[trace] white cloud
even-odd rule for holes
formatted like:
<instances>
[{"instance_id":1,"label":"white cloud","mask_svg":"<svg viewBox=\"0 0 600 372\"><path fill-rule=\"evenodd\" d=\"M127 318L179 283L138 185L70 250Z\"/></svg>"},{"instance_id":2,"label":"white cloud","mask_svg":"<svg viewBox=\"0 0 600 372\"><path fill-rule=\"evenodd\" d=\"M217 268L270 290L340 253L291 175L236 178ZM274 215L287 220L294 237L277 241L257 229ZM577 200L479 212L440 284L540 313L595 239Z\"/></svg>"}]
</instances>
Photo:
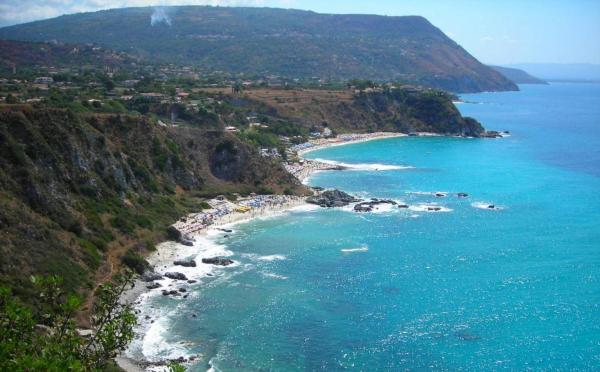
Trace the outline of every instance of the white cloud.
<instances>
[{"instance_id":1,"label":"white cloud","mask_svg":"<svg viewBox=\"0 0 600 372\"><path fill-rule=\"evenodd\" d=\"M233 6L265 6L266 0L78 0L0 0L0 26L10 25L59 16L65 14L94 11L98 10L115 8L149 6L192 5ZM282 5L290 5L290 0L274 1Z\"/></svg>"}]
</instances>

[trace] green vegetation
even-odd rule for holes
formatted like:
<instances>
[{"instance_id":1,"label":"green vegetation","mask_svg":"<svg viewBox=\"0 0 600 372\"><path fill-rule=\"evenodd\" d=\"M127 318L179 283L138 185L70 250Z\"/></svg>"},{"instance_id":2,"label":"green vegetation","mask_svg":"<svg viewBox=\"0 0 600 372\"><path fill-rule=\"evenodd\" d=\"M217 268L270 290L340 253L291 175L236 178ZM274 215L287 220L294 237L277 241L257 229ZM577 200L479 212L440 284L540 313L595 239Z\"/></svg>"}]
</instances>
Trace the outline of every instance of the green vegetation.
<instances>
[{"instance_id":1,"label":"green vegetation","mask_svg":"<svg viewBox=\"0 0 600 372\"><path fill-rule=\"evenodd\" d=\"M97 43L118 50L153 57L151 62L189 64L200 66L209 71L225 71L246 78L268 71L268 75L277 75L292 79L337 81L357 78L384 81L401 78L406 82L456 91L517 90L517 86L492 69L482 64L425 19L417 16L391 17L356 15L328 15L305 11L261 8L235 8L184 6L172 10L173 27L162 24L153 26L148 22L153 8L129 8L71 15L0 29L0 38L35 41L56 40L68 43ZM278 80L283 87L287 80ZM120 32L105 32L109 28Z\"/></svg>"},{"instance_id":2,"label":"green vegetation","mask_svg":"<svg viewBox=\"0 0 600 372\"><path fill-rule=\"evenodd\" d=\"M36 304L33 309L19 302L12 294L10 288L0 287L0 371L101 371L110 364L112 359L133 339L133 327L137 321L130 305L121 305L119 299L124 290L132 283L129 275L116 278L115 282L103 285L96 292L91 321L94 332L89 336L83 337L78 334L74 317L82 304L81 297L64 293L61 278L54 276L49 277L31 277L36 293Z\"/></svg>"},{"instance_id":3,"label":"green vegetation","mask_svg":"<svg viewBox=\"0 0 600 372\"><path fill-rule=\"evenodd\" d=\"M142 274L149 266L148 262L138 253L137 253L132 250L128 250L124 256L122 257L122 261L125 265L139 274Z\"/></svg>"}]
</instances>

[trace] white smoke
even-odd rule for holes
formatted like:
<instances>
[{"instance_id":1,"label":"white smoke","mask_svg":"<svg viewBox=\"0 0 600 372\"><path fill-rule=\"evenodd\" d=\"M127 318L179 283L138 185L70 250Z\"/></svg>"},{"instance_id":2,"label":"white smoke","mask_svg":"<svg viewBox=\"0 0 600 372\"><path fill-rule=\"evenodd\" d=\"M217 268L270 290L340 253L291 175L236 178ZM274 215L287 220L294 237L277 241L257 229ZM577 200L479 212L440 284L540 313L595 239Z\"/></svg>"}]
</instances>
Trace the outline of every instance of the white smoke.
<instances>
[{"instance_id":1,"label":"white smoke","mask_svg":"<svg viewBox=\"0 0 600 372\"><path fill-rule=\"evenodd\" d=\"M153 26L157 24L159 24L163 22L169 26L172 24L171 19L166 8L162 7L155 7L154 10L153 14L151 16L151 25Z\"/></svg>"}]
</instances>

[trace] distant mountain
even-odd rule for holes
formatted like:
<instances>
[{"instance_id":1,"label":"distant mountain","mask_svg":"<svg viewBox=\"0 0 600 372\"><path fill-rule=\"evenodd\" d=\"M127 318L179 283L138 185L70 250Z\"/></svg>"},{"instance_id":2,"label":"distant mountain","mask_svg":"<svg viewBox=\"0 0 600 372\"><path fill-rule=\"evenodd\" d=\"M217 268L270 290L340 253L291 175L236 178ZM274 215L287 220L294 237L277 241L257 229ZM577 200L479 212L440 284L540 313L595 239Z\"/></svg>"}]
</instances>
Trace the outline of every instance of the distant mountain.
<instances>
[{"instance_id":1,"label":"distant mountain","mask_svg":"<svg viewBox=\"0 0 600 372\"><path fill-rule=\"evenodd\" d=\"M0 29L0 38L30 41L43 41L56 40L69 43L98 43L119 51L133 52L156 61L198 65L211 69L239 73L271 74L292 77L315 77L333 79L363 78L384 81L397 80L459 92L506 90L518 90L517 86L497 72L481 63L424 18L415 16L401 17L387 17L371 15L342 15L320 14L306 11L263 8L241 8L190 6L159 8L127 8L69 15Z\"/></svg>"},{"instance_id":2,"label":"distant mountain","mask_svg":"<svg viewBox=\"0 0 600 372\"><path fill-rule=\"evenodd\" d=\"M529 74L525 71L520 69L498 66L489 66L500 73L513 82L517 84L548 84L547 82L541 79L535 77Z\"/></svg>"},{"instance_id":3,"label":"distant mountain","mask_svg":"<svg viewBox=\"0 0 600 372\"><path fill-rule=\"evenodd\" d=\"M518 64L512 65L509 67L521 68L543 79L551 81L600 81L600 64L568 64L546 63L530 63L528 64Z\"/></svg>"}]
</instances>

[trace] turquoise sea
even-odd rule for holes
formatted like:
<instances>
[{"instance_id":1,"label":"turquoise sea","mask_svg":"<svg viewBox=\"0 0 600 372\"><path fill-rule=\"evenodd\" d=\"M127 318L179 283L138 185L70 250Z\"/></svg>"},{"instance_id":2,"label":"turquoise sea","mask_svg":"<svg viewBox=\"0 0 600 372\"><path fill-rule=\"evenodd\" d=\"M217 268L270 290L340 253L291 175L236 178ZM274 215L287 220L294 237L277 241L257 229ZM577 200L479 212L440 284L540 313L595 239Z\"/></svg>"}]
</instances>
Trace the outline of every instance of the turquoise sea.
<instances>
[{"instance_id":1,"label":"turquoise sea","mask_svg":"<svg viewBox=\"0 0 600 372\"><path fill-rule=\"evenodd\" d=\"M383 208L376 213L358 214L349 209L325 210L303 210L235 226L231 236L217 235L202 243L231 254L240 265L213 271L214 276L200 275L200 283L188 287L190 295L186 300L155 296L146 299L142 310L157 321L146 326L146 337L133 344L130 354L155 359L185 355L200 355L192 370L245 371L279 371L516 370L571 370L588 371L600 369L600 84L554 84L547 86L523 85L520 92L474 94L461 96L468 103L458 104L462 113L479 119L488 129L509 130L512 136L501 139L417 138L411 137L382 140L315 151L306 156L357 165L355 170L317 173L308 181L313 185L338 188L365 198L390 198L410 204L412 209ZM444 208L438 212L426 212L422 205L435 203ZM458 191L470 194L468 198L456 198ZM435 197L434 192L449 193L446 197ZM485 208L493 203L495 210Z\"/></svg>"}]
</instances>

